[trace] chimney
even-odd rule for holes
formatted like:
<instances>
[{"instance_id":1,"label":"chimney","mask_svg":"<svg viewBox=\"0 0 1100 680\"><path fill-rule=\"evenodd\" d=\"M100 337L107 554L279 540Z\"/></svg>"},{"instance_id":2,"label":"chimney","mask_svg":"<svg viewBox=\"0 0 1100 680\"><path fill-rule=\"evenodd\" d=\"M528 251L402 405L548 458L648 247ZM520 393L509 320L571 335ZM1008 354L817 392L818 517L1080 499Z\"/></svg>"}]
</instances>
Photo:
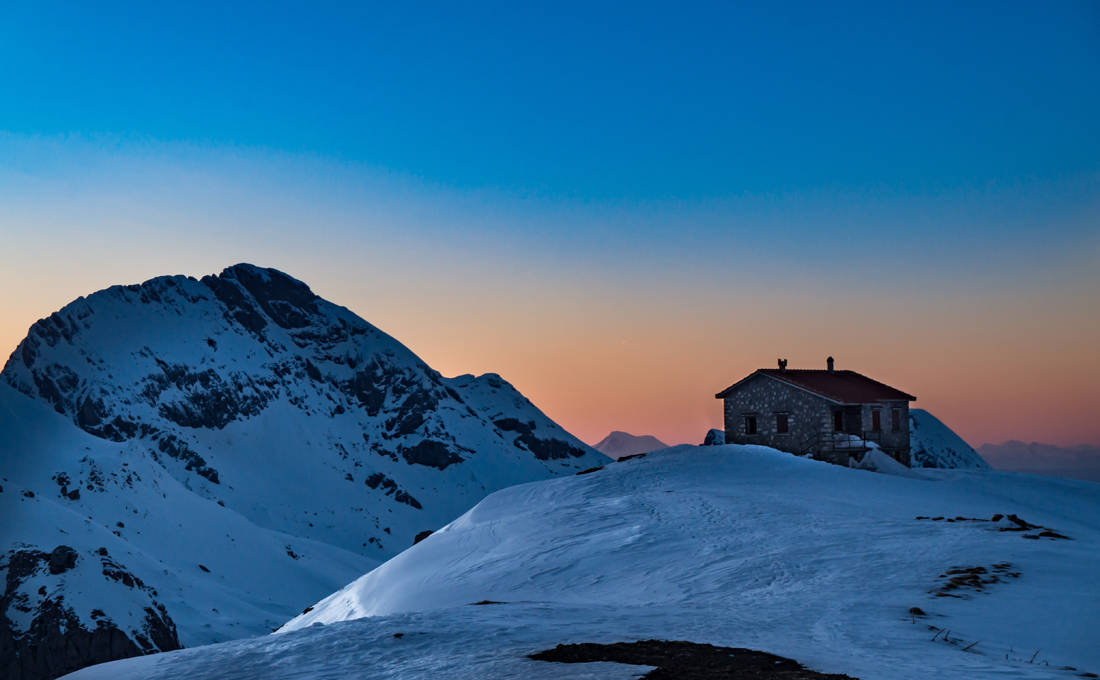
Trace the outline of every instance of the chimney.
<instances>
[{"instance_id":1,"label":"chimney","mask_svg":"<svg viewBox=\"0 0 1100 680\"><path fill-rule=\"evenodd\" d=\"M827 365L827 372L834 372L834 358L830 356L826 359Z\"/></svg>"},{"instance_id":2,"label":"chimney","mask_svg":"<svg viewBox=\"0 0 1100 680\"><path fill-rule=\"evenodd\" d=\"M788 363L787 359L778 359L778 367L779 371L785 371Z\"/></svg>"}]
</instances>

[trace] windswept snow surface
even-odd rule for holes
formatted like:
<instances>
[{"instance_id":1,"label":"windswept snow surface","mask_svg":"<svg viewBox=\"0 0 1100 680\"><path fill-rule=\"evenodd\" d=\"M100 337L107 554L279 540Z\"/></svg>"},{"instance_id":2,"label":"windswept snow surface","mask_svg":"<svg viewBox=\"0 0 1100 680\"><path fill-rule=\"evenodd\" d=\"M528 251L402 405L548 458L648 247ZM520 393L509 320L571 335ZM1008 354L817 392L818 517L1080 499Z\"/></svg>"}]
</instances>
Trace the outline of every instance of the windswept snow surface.
<instances>
[{"instance_id":1,"label":"windswept snow surface","mask_svg":"<svg viewBox=\"0 0 1100 680\"><path fill-rule=\"evenodd\" d=\"M276 635L112 663L78 672L74 678L481 678L629 677L645 670L605 664L595 667L529 661L525 655L563 643L671 639L757 649L796 659L814 669L869 679L988 678L1072 678L1082 671L1100 672L1100 486L1090 483L984 470L919 470L908 478L838 467L754 446L676 447L577 476L515 486L494 493L452 523L288 622ZM1004 565L1019 576L937 597L950 568ZM945 521L957 517L990 519L996 513L1013 513L1030 523L1054 529L1072 539L1026 538L1007 521ZM949 629L948 642L928 626ZM927 618L909 614L912 606L926 611Z\"/></svg>"}]
</instances>

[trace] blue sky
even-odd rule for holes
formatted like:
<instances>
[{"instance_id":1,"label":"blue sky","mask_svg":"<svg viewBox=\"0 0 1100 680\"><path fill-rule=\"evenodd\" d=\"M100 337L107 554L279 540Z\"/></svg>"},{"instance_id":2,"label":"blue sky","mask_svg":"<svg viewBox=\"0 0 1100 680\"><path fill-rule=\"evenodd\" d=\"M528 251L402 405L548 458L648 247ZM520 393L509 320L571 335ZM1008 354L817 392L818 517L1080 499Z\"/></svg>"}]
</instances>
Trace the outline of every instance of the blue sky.
<instances>
[{"instance_id":1,"label":"blue sky","mask_svg":"<svg viewBox=\"0 0 1100 680\"><path fill-rule=\"evenodd\" d=\"M0 91L0 127L14 133L111 135L210 145L256 147L362 162L461 189L491 187L543 196L593 200L687 199L885 186L918 195L1025 178L1054 179L1096 171L1100 154L1100 8L1094 3L910 3L785 3L783 8L717 4L469 3L78 3L32 2L9 8L0 30L0 53L5 85Z\"/></svg>"},{"instance_id":2,"label":"blue sky","mask_svg":"<svg viewBox=\"0 0 1100 680\"><path fill-rule=\"evenodd\" d=\"M1100 305L1100 4L1064 3L572 3L13 3L0 16L0 347L14 348L34 320L95 289L167 273L206 274L242 260L282 268L396 336L445 373L500 371L567 427L594 441L613 428L655 433L670 441L691 441L717 421L713 392L783 352L797 365L817 365L826 353L919 395L924 405L975 442L1033 438L1057 443L1100 442L1088 405L1100 402L1100 320L1084 311Z\"/></svg>"}]
</instances>

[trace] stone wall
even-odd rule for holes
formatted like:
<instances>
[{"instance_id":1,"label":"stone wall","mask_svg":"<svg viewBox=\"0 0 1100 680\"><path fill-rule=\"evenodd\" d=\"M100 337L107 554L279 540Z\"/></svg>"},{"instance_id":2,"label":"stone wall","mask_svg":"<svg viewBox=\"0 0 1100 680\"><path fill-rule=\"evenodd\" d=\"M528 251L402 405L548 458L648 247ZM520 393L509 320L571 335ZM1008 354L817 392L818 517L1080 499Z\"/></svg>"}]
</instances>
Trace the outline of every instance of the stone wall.
<instances>
[{"instance_id":1,"label":"stone wall","mask_svg":"<svg viewBox=\"0 0 1100 680\"><path fill-rule=\"evenodd\" d=\"M724 414L726 443L759 444L794 453L801 453L816 442L821 432L832 430L832 419L830 402L818 396L762 375L756 375L724 399ZM754 436L745 432L745 415L756 415L757 432ZM777 432L777 414L788 414L788 433L784 434ZM833 461L847 465L846 454L843 461Z\"/></svg>"},{"instance_id":2,"label":"stone wall","mask_svg":"<svg viewBox=\"0 0 1100 680\"><path fill-rule=\"evenodd\" d=\"M909 444L909 420L908 415L909 407L907 401L895 401L891 402L883 402L881 406L868 404L862 405L862 431L873 431L873 410L879 410L881 414L881 428L879 444L882 449L906 465L910 465ZM895 408L899 410L899 431L894 432L892 428L891 412Z\"/></svg>"}]
</instances>

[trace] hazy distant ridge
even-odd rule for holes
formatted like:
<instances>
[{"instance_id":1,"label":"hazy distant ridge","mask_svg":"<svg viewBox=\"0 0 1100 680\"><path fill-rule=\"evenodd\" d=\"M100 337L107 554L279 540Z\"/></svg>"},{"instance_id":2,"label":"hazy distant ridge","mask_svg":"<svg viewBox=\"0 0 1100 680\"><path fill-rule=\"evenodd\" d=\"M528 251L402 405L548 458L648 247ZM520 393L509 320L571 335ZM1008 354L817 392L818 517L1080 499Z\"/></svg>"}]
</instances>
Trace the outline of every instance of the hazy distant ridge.
<instances>
[{"instance_id":1,"label":"hazy distant ridge","mask_svg":"<svg viewBox=\"0 0 1100 680\"><path fill-rule=\"evenodd\" d=\"M634 435L621 431L612 431L608 436L592 447L613 458L640 453L644 453L669 447L668 445L651 435Z\"/></svg>"},{"instance_id":2,"label":"hazy distant ridge","mask_svg":"<svg viewBox=\"0 0 1100 680\"><path fill-rule=\"evenodd\" d=\"M1064 447L1036 442L1027 443L1015 440L1011 440L1000 444L987 443L979 447L979 452L995 469L1053 475L1095 481L1100 481L1100 446L1084 445Z\"/></svg>"}]
</instances>

